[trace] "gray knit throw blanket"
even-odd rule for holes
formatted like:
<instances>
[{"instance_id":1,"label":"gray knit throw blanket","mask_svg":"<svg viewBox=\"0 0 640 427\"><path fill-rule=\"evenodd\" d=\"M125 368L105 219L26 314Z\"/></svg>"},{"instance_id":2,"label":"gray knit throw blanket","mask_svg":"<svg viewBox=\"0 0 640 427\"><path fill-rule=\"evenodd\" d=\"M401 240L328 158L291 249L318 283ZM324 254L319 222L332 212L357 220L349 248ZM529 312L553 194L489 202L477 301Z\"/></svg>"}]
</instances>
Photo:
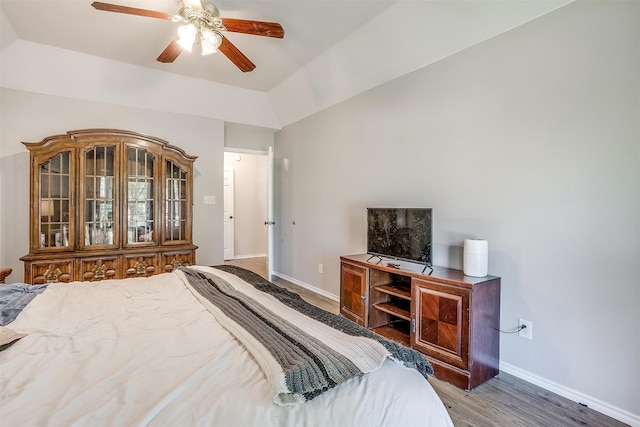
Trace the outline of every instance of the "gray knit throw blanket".
<instances>
[{"instance_id":1,"label":"gray knit throw blanket","mask_svg":"<svg viewBox=\"0 0 640 427\"><path fill-rule=\"evenodd\" d=\"M181 268L189 288L200 301L233 336L248 350L266 376L275 403L281 405L293 405L307 401L349 379L378 369L387 357L406 366L417 369L423 376L434 373L429 362L418 352L382 338L346 318L329 313L305 302L298 295L267 281L255 273L234 266L217 266L214 274L191 268Z\"/></svg>"}]
</instances>

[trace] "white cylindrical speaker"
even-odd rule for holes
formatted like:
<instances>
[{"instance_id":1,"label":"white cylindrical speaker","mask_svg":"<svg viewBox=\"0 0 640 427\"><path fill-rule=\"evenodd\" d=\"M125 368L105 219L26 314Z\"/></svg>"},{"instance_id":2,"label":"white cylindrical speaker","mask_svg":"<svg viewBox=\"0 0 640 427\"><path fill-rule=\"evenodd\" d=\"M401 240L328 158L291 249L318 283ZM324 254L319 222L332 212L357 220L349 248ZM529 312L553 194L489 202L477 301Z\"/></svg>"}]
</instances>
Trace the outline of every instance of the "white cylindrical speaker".
<instances>
[{"instance_id":1,"label":"white cylindrical speaker","mask_svg":"<svg viewBox=\"0 0 640 427\"><path fill-rule=\"evenodd\" d=\"M463 264L463 271L465 275L475 277L485 277L488 273L488 240L472 239L465 239L464 243Z\"/></svg>"}]
</instances>

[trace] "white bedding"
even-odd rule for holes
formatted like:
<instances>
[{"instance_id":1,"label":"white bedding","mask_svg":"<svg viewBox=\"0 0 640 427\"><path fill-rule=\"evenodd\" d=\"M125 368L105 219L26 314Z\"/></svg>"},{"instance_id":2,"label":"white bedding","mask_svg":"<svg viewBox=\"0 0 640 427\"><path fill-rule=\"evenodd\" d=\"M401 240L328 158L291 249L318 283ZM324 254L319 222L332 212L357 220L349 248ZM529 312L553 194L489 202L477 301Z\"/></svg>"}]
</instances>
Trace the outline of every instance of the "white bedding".
<instances>
[{"instance_id":1,"label":"white bedding","mask_svg":"<svg viewBox=\"0 0 640 427\"><path fill-rule=\"evenodd\" d=\"M145 425L196 426L453 426L444 405L426 380L416 371L388 361L377 371L347 382L305 403L290 407L278 406L272 402L267 382L255 361L194 297L174 272L143 279L116 280L93 283L51 284L46 291L36 297L8 327L30 334L0 353L0 424L10 426L44 425L51 426L140 426Z\"/></svg>"}]
</instances>

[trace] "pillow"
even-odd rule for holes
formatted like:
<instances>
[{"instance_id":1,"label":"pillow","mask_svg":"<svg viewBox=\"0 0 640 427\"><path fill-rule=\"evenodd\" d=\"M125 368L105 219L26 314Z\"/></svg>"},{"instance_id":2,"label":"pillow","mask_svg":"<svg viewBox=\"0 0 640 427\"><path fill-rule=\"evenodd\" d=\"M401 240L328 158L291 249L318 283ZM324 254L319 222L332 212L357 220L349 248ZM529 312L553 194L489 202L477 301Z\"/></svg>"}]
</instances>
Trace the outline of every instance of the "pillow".
<instances>
[{"instance_id":1,"label":"pillow","mask_svg":"<svg viewBox=\"0 0 640 427\"><path fill-rule=\"evenodd\" d=\"M9 328L0 325L0 351L5 349L18 340L22 338L28 334L18 333Z\"/></svg>"}]
</instances>

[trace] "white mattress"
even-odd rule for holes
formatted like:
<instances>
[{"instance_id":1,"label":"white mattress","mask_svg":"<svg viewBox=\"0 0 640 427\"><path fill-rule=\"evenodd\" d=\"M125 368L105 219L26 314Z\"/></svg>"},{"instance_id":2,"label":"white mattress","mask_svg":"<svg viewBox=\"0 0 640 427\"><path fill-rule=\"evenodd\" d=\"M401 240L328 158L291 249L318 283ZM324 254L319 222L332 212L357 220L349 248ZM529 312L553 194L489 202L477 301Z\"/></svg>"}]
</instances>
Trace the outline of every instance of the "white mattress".
<instances>
[{"instance_id":1,"label":"white mattress","mask_svg":"<svg viewBox=\"0 0 640 427\"><path fill-rule=\"evenodd\" d=\"M193 296L175 274L163 274L145 279L132 279L94 283L51 284L46 291L36 297L8 328L30 334L0 353L0 422L8 426L140 426L144 425L195 426L453 426L448 413L433 389L418 372L388 361L377 371L338 386L308 402L291 407L278 406L272 402L266 380L254 360Z\"/></svg>"}]
</instances>

